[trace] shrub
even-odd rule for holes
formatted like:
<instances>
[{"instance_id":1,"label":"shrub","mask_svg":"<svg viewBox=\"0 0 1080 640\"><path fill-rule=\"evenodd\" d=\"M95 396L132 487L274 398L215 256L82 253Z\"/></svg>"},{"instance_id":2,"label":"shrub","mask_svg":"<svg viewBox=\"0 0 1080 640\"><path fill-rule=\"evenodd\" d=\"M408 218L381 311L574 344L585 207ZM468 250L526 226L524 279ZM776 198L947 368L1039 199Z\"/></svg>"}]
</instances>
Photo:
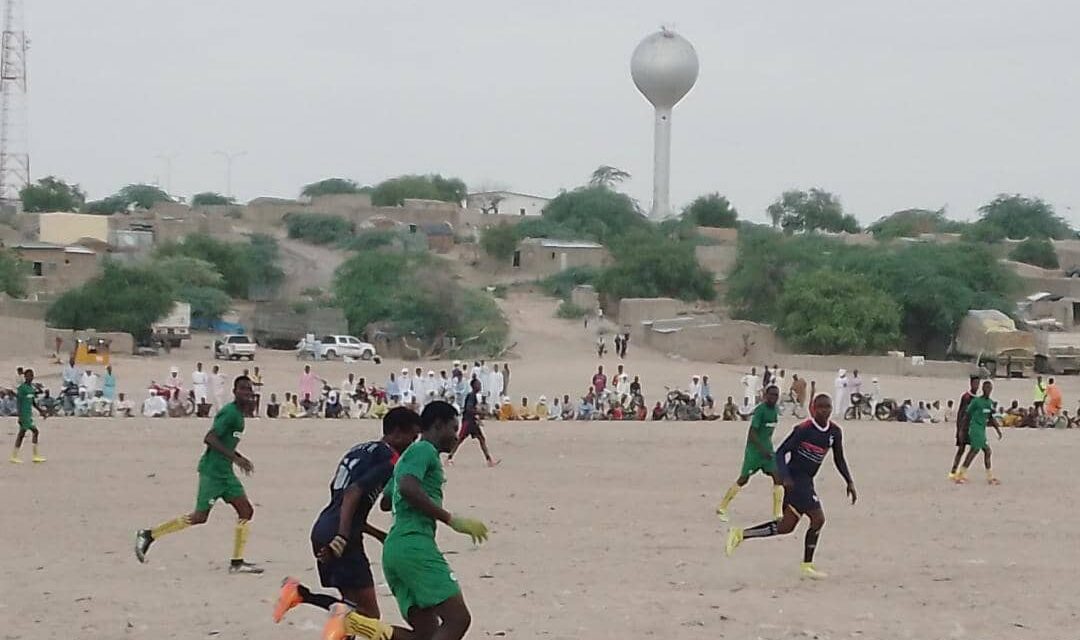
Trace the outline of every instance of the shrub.
<instances>
[{"instance_id":1,"label":"shrub","mask_svg":"<svg viewBox=\"0 0 1080 640\"><path fill-rule=\"evenodd\" d=\"M290 213L285 218L288 236L292 239L299 239L312 244L322 245L334 243L351 236L353 232L353 226L350 222L339 216L319 213Z\"/></svg>"},{"instance_id":2,"label":"shrub","mask_svg":"<svg viewBox=\"0 0 1080 640\"><path fill-rule=\"evenodd\" d=\"M561 302L556 311L556 317L564 319L579 319L583 317L587 314L587 310L571 302L565 300Z\"/></svg>"},{"instance_id":3,"label":"shrub","mask_svg":"<svg viewBox=\"0 0 1080 640\"><path fill-rule=\"evenodd\" d=\"M1029 238L1016 245L1009 254L1009 259L1015 261L1033 265L1047 269L1056 269L1060 266L1057 254L1052 242L1044 238Z\"/></svg>"}]
</instances>

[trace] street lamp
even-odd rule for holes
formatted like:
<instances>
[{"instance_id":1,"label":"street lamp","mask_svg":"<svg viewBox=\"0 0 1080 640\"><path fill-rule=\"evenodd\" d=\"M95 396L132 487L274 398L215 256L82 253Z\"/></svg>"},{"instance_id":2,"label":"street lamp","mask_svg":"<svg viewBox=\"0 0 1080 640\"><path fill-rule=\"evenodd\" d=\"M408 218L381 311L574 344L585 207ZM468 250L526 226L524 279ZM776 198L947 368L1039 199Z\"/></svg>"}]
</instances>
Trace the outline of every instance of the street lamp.
<instances>
[{"instance_id":1,"label":"street lamp","mask_svg":"<svg viewBox=\"0 0 1080 640\"><path fill-rule=\"evenodd\" d=\"M224 158L226 162L226 171L225 175L226 187L226 197L232 197L232 167L235 160L246 155L246 151L230 153L221 150L213 152L216 154Z\"/></svg>"}]
</instances>

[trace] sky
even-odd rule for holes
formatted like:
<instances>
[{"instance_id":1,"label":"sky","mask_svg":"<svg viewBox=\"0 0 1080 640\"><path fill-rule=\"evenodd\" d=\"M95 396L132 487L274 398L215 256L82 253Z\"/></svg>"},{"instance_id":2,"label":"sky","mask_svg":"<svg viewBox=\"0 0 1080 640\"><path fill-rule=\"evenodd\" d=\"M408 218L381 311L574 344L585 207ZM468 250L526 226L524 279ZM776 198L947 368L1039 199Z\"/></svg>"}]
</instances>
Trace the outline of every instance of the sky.
<instances>
[{"instance_id":1,"label":"sky","mask_svg":"<svg viewBox=\"0 0 1080 640\"><path fill-rule=\"evenodd\" d=\"M226 190L226 161L214 152L244 153L233 162L233 193L243 201L261 195L295 197L303 184L338 175L369 184L403 173L435 172L463 178L472 190L500 187L548 197L584 183L595 167L606 163L633 174L622 188L648 209L651 198L652 112L629 78L629 58L637 42L665 24L693 42L701 62L699 81L673 114L671 200L677 209L705 192L725 193L746 220L766 221L765 209L784 189L820 187L839 195L845 208L865 224L898 209L946 207L949 216L968 220L999 192L1043 197L1075 226L1080 226L1079 38L1080 4L1067 0L912 0L894 2L775 0L764 2L585 0L421 2L417 0L24 0L30 50L29 142L34 176L56 175L81 184L92 199L106 196L129 182L157 182L178 194Z\"/></svg>"}]
</instances>

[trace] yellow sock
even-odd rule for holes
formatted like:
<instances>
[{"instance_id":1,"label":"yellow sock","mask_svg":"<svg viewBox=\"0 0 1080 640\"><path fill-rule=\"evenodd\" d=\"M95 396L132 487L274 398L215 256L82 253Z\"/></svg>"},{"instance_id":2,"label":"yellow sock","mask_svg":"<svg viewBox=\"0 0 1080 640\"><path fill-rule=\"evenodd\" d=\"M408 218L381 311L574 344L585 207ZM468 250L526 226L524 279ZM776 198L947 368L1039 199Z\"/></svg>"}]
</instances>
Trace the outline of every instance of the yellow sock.
<instances>
[{"instance_id":1,"label":"yellow sock","mask_svg":"<svg viewBox=\"0 0 1080 640\"><path fill-rule=\"evenodd\" d=\"M236 524L234 536L234 548L232 560L242 560L244 556L244 551L249 535L249 521L241 519Z\"/></svg>"},{"instance_id":2,"label":"yellow sock","mask_svg":"<svg viewBox=\"0 0 1080 640\"><path fill-rule=\"evenodd\" d=\"M992 470L993 469L987 468L986 471L986 475L988 480L992 480L994 477Z\"/></svg>"},{"instance_id":3,"label":"yellow sock","mask_svg":"<svg viewBox=\"0 0 1080 640\"><path fill-rule=\"evenodd\" d=\"M191 526L190 521L187 515L183 515L161 524L151 530L151 535L152 539L157 540L163 536L181 531Z\"/></svg>"},{"instance_id":4,"label":"yellow sock","mask_svg":"<svg viewBox=\"0 0 1080 640\"><path fill-rule=\"evenodd\" d=\"M780 519L783 514L784 487L781 485L774 485L773 490L773 512L776 519Z\"/></svg>"},{"instance_id":5,"label":"yellow sock","mask_svg":"<svg viewBox=\"0 0 1080 640\"><path fill-rule=\"evenodd\" d=\"M20 449L19 447L14 447L12 453L12 458L17 458L19 457Z\"/></svg>"},{"instance_id":6,"label":"yellow sock","mask_svg":"<svg viewBox=\"0 0 1080 640\"><path fill-rule=\"evenodd\" d=\"M734 499L742 488L737 484L733 484L724 495L718 509L725 510Z\"/></svg>"},{"instance_id":7,"label":"yellow sock","mask_svg":"<svg viewBox=\"0 0 1080 640\"><path fill-rule=\"evenodd\" d=\"M966 477L967 470L968 470L966 466L961 466L957 472L957 477L961 478Z\"/></svg>"},{"instance_id":8,"label":"yellow sock","mask_svg":"<svg viewBox=\"0 0 1080 640\"><path fill-rule=\"evenodd\" d=\"M39 454L39 450L38 443L37 445L36 443L32 445L33 456L38 458Z\"/></svg>"},{"instance_id":9,"label":"yellow sock","mask_svg":"<svg viewBox=\"0 0 1080 640\"><path fill-rule=\"evenodd\" d=\"M366 617L356 612L351 612L346 616L345 623L346 631L350 635L369 640L390 640L393 634L393 627L382 622L376 619Z\"/></svg>"}]
</instances>

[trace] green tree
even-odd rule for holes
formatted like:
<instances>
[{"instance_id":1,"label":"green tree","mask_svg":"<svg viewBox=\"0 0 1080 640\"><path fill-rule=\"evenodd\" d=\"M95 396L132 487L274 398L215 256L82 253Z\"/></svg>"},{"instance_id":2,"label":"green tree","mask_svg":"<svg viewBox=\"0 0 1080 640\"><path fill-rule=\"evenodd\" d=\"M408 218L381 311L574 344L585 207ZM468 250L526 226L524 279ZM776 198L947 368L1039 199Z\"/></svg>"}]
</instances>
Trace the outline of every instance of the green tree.
<instances>
[{"instance_id":1,"label":"green tree","mask_svg":"<svg viewBox=\"0 0 1080 640\"><path fill-rule=\"evenodd\" d=\"M1073 237L1075 233L1064 219L1057 215L1052 206L1041 199L1015 195L1002 194L979 209L981 216L976 224L980 226L990 226L1001 230L1007 238L1013 239L1036 238L1063 239Z\"/></svg>"},{"instance_id":2,"label":"green tree","mask_svg":"<svg viewBox=\"0 0 1080 640\"><path fill-rule=\"evenodd\" d=\"M353 224L341 216L318 213L290 213L284 218L289 238L303 240L309 243L321 245L334 243L350 238L353 234L354 229Z\"/></svg>"},{"instance_id":3,"label":"green tree","mask_svg":"<svg viewBox=\"0 0 1080 640\"><path fill-rule=\"evenodd\" d=\"M116 195L125 202L137 208L146 209L151 209L155 203L162 202L174 202L173 198L163 190L156 186L144 184L133 184L123 187Z\"/></svg>"},{"instance_id":4,"label":"green tree","mask_svg":"<svg viewBox=\"0 0 1080 640\"><path fill-rule=\"evenodd\" d=\"M119 197L114 195L99 200L88 202L83 206L83 212L88 214L107 215L111 215L121 213L127 211L129 203Z\"/></svg>"},{"instance_id":5,"label":"green tree","mask_svg":"<svg viewBox=\"0 0 1080 640\"><path fill-rule=\"evenodd\" d=\"M480 246L488 255L501 262L505 262L511 259L517 248L520 239L517 231L513 225L504 223L491 226L483 230L480 240Z\"/></svg>"},{"instance_id":6,"label":"green tree","mask_svg":"<svg viewBox=\"0 0 1080 640\"><path fill-rule=\"evenodd\" d=\"M903 237L917 237L923 234L946 233L956 233L964 230L966 224L945 218L945 209L929 210L916 208L898 211L880 219L868 227L868 231L880 240L884 240Z\"/></svg>"},{"instance_id":7,"label":"green tree","mask_svg":"<svg viewBox=\"0 0 1080 640\"><path fill-rule=\"evenodd\" d=\"M173 306L174 292L169 280L154 269L143 266L127 266L110 260L105 262L102 273L82 286L64 293L51 304L45 315L50 326L79 330L91 328L101 331L116 331L130 333L138 339L149 337L151 324L166 315Z\"/></svg>"},{"instance_id":8,"label":"green tree","mask_svg":"<svg viewBox=\"0 0 1080 640\"><path fill-rule=\"evenodd\" d=\"M324 195L329 195L352 194L361 193L362 189L358 183L352 180L343 178L330 178L308 184L304 186L301 192L302 196L311 198Z\"/></svg>"},{"instance_id":9,"label":"green tree","mask_svg":"<svg viewBox=\"0 0 1080 640\"><path fill-rule=\"evenodd\" d=\"M844 214L841 203L835 195L818 188L813 188L808 191L795 190L785 191L778 200L768 207L767 211L775 226L779 224L787 233L818 230L830 232L839 232L858 233L859 226L854 216Z\"/></svg>"},{"instance_id":10,"label":"green tree","mask_svg":"<svg viewBox=\"0 0 1080 640\"><path fill-rule=\"evenodd\" d=\"M224 279L224 291L235 298L248 298L255 289L275 288L283 279L284 275L280 268L277 243L271 237L255 234L245 243L232 243L221 241L204 234L191 234L180 241L162 245L157 250L156 257L163 258L182 256L199 259L211 264Z\"/></svg>"},{"instance_id":11,"label":"green tree","mask_svg":"<svg viewBox=\"0 0 1080 640\"><path fill-rule=\"evenodd\" d=\"M842 353L859 354L880 353L900 343L900 311L897 305L888 295L865 280L854 278L850 275L825 268L797 275L788 284L778 302L779 312L778 333L793 346L811 353L826 354Z\"/></svg>"},{"instance_id":12,"label":"green tree","mask_svg":"<svg viewBox=\"0 0 1080 640\"><path fill-rule=\"evenodd\" d=\"M620 169L607 165L600 165L591 175L589 185L595 187L611 188L631 178L631 174Z\"/></svg>"},{"instance_id":13,"label":"green tree","mask_svg":"<svg viewBox=\"0 0 1080 640\"><path fill-rule=\"evenodd\" d=\"M20 190L20 198L22 202L24 211L33 213L48 212L71 212L78 211L84 204L86 199L83 191L77 184L73 185L53 176L49 176L38 180L35 184L28 184Z\"/></svg>"},{"instance_id":14,"label":"green tree","mask_svg":"<svg viewBox=\"0 0 1080 640\"><path fill-rule=\"evenodd\" d=\"M371 193L372 203L376 206L402 206L406 199L422 199L461 203L467 197L467 188L464 182L457 178L445 178L438 174L428 174L426 175L404 175L386 180L375 186Z\"/></svg>"},{"instance_id":15,"label":"green tree","mask_svg":"<svg viewBox=\"0 0 1080 640\"><path fill-rule=\"evenodd\" d=\"M615 264L604 270L597 281L597 287L600 292L617 299L643 297L672 297L688 301L715 299L714 275L702 268L695 256L692 246L660 236L650 230L640 230L622 237L611 246L615 259Z\"/></svg>"},{"instance_id":16,"label":"green tree","mask_svg":"<svg viewBox=\"0 0 1080 640\"><path fill-rule=\"evenodd\" d=\"M211 263L197 258L178 255L161 258L153 261L147 265L172 284L175 299L191 304L192 320L212 322L220 319L232 307L232 300L224 290L224 278Z\"/></svg>"},{"instance_id":17,"label":"green tree","mask_svg":"<svg viewBox=\"0 0 1080 640\"><path fill-rule=\"evenodd\" d=\"M252 288L263 291L271 292L277 289L284 280L285 276L284 272L280 266L280 250L277 240L270 235L259 233L249 235L249 241L245 251L248 262L249 292Z\"/></svg>"},{"instance_id":18,"label":"green tree","mask_svg":"<svg viewBox=\"0 0 1080 640\"><path fill-rule=\"evenodd\" d=\"M544 210L543 219L548 223L557 224L563 229L572 231L578 238L591 239L604 244L625 233L650 226L634 201L629 196L613 191L605 186L588 186L561 193L552 200Z\"/></svg>"},{"instance_id":19,"label":"green tree","mask_svg":"<svg viewBox=\"0 0 1080 640\"><path fill-rule=\"evenodd\" d=\"M0 248L0 291L14 298L20 298L26 295L26 279L28 271L27 264L21 261L15 254L8 250Z\"/></svg>"},{"instance_id":20,"label":"green tree","mask_svg":"<svg viewBox=\"0 0 1080 640\"><path fill-rule=\"evenodd\" d=\"M1009 254L1009 259L1015 261L1041 267L1045 269L1059 269L1059 260L1055 248L1051 241L1044 238L1028 238L1015 246Z\"/></svg>"},{"instance_id":21,"label":"green tree","mask_svg":"<svg viewBox=\"0 0 1080 640\"><path fill-rule=\"evenodd\" d=\"M216 192L200 192L191 197L191 206L211 206L232 205L236 204L235 198L223 195Z\"/></svg>"},{"instance_id":22,"label":"green tree","mask_svg":"<svg viewBox=\"0 0 1080 640\"><path fill-rule=\"evenodd\" d=\"M683 218L691 221L699 226L710 227L735 228L737 224L737 212L727 199L717 192L697 197L683 212Z\"/></svg>"}]
</instances>

